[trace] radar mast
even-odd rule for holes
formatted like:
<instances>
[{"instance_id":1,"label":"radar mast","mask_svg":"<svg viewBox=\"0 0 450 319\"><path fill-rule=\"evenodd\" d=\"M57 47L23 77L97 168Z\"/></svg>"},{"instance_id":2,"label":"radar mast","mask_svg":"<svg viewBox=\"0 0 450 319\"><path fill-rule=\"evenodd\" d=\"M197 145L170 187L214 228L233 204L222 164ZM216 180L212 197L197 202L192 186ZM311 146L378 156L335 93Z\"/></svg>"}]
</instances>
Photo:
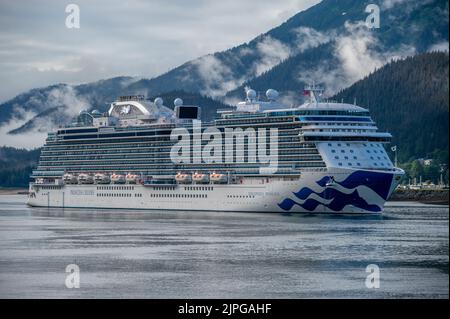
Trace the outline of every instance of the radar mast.
<instances>
[{"instance_id":1,"label":"radar mast","mask_svg":"<svg viewBox=\"0 0 450 319\"><path fill-rule=\"evenodd\" d=\"M306 85L304 89L304 96L308 96L309 98L309 102L312 103L316 103L316 104L322 101L322 98L324 91L323 87L319 86L315 86L317 85L313 82L313 84Z\"/></svg>"}]
</instances>

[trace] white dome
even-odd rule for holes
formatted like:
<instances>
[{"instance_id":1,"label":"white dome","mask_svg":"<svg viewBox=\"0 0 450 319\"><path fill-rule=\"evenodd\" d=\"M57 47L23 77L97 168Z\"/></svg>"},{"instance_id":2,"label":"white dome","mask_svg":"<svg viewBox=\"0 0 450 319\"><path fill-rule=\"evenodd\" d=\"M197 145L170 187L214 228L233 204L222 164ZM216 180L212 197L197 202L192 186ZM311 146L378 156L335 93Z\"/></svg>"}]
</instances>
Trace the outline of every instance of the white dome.
<instances>
[{"instance_id":1,"label":"white dome","mask_svg":"<svg viewBox=\"0 0 450 319\"><path fill-rule=\"evenodd\" d=\"M277 99L279 95L278 91L277 91L273 89L269 89L266 91L266 95L267 99L273 101Z\"/></svg>"},{"instance_id":2,"label":"white dome","mask_svg":"<svg viewBox=\"0 0 450 319\"><path fill-rule=\"evenodd\" d=\"M163 104L163 99L159 97L158 97L154 100L154 104L158 107L161 107Z\"/></svg>"},{"instance_id":3,"label":"white dome","mask_svg":"<svg viewBox=\"0 0 450 319\"><path fill-rule=\"evenodd\" d=\"M176 98L174 101L174 106L177 107L178 107L183 105L183 100L180 98Z\"/></svg>"},{"instance_id":4,"label":"white dome","mask_svg":"<svg viewBox=\"0 0 450 319\"><path fill-rule=\"evenodd\" d=\"M254 100L256 98L257 94L255 90L251 89L249 89L248 91L247 89L246 95L248 100Z\"/></svg>"}]
</instances>

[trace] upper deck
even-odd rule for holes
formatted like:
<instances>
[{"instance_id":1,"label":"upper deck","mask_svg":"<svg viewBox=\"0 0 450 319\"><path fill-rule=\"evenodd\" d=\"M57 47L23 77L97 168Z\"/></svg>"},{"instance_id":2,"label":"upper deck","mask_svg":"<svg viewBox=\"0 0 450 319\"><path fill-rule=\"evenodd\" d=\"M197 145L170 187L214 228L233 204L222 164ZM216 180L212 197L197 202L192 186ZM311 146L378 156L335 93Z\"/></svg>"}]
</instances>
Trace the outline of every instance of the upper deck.
<instances>
[{"instance_id":1,"label":"upper deck","mask_svg":"<svg viewBox=\"0 0 450 319\"><path fill-rule=\"evenodd\" d=\"M74 123L49 134L41 155L39 165L33 176L53 176L65 172L113 172L171 176L181 171L219 171L248 176L257 175L260 165L254 162L240 163L204 163L193 160L189 163L173 164L170 157L171 147L175 144L171 136L175 128L182 128L191 134L195 131L200 113L195 106L184 106L181 100L177 99L173 110L163 105L162 99L146 100L142 97L137 98L129 97L112 103L107 113L82 111ZM324 169L335 166L356 166L367 169L390 169L392 166L385 153L379 158L365 154L366 143L375 143L377 147L390 141L391 134L379 132L367 109L354 105L341 103L314 101L290 108L276 101L277 94L269 90L266 101L257 101L250 91L247 95L247 100L228 110L218 112L218 117L207 123L201 123L200 134L211 128L223 134L226 130L242 128L246 133L260 129L277 128L278 148L278 170L276 174L285 175L298 175L304 169ZM348 159L346 155L344 161L337 159L331 148L334 143L345 142L349 149L360 149L360 155ZM248 156L249 146L245 145L244 153ZM202 148L209 140L202 141Z\"/></svg>"}]
</instances>

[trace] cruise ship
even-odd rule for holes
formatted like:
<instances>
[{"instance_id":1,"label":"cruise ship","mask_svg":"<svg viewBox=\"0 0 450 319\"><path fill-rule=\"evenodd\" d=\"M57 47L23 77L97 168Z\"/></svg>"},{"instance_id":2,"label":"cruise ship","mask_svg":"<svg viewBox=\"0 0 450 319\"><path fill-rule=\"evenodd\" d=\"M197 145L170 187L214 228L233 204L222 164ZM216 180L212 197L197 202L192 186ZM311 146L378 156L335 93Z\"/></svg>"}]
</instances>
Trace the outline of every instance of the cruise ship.
<instances>
[{"instance_id":1,"label":"cruise ship","mask_svg":"<svg viewBox=\"0 0 450 319\"><path fill-rule=\"evenodd\" d=\"M340 103L322 100L323 90L315 86L309 86L304 89L308 100L302 104L288 106L280 102L279 93L270 88L262 98L252 89L247 90L245 100L227 109L218 109L214 120L202 123L202 106L186 105L179 98L175 100L173 109L165 106L161 97L152 101L142 96L121 97L105 112L82 110L73 123L48 134L37 168L32 172L27 205L39 207L202 211L355 214L368 214L381 213L386 202L404 175L402 170L394 166L385 150L385 145L391 141L391 134L379 131L368 110L354 104Z\"/></svg>"}]
</instances>

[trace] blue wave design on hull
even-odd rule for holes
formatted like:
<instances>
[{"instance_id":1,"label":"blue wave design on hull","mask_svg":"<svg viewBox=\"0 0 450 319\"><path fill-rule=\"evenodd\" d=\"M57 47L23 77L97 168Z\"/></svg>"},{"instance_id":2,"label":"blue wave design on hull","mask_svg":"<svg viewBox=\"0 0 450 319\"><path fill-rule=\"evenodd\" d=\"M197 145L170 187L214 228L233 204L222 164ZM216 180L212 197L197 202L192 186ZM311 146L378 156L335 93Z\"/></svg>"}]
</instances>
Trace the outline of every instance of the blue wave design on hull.
<instances>
[{"instance_id":1,"label":"blue wave design on hull","mask_svg":"<svg viewBox=\"0 0 450 319\"><path fill-rule=\"evenodd\" d=\"M359 186L366 186L374 191L378 194L384 199L387 200L391 184L392 184L393 174L384 173L376 172L360 171L356 171L348 176L344 181L336 183L347 189L351 189L355 188ZM319 186L324 187L330 180L330 176L325 176L320 180L316 182Z\"/></svg>"},{"instance_id":2,"label":"blue wave design on hull","mask_svg":"<svg viewBox=\"0 0 450 319\"><path fill-rule=\"evenodd\" d=\"M356 190L350 194L346 194L332 189L328 189L321 193L314 193L323 198L328 199L321 196L320 195L324 193L334 191L331 202L327 204L322 203L314 199L309 198L302 204L298 203L290 198L285 199L277 205L284 210L287 211L291 210L295 205L297 205L308 211L314 211L320 204L334 211L341 211L345 206L350 205L367 211L374 212L380 212L382 209L377 205L369 205L364 199L360 197L357 190Z\"/></svg>"},{"instance_id":3,"label":"blue wave design on hull","mask_svg":"<svg viewBox=\"0 0 450 319\"><path fill-rule=\"evenodd\" d=\"M327 175L315 183L322 187L326 187L320 194L307 187L305 187L293 194L298 198L304 202L301 204L289 198L284 199L278 206L287 212L297 205L308 211L314 211L320 204L334 211L341 211L345 206L350 205L371 212L379 212L383 209L377 205L369 205L359 194L356 188L360 186L365 186L371 189L384 199L387 200L392 182L393 174L375 172L357 171L350 175L343 181L339 182L335 181L333 182L348 190L355 189L352 193L346 194L334 188L325 186L333 179ZM325 200L332 200L327 204L321 203L315 199L309 198L313 193Z\"/></svg>"}]
</instances>

